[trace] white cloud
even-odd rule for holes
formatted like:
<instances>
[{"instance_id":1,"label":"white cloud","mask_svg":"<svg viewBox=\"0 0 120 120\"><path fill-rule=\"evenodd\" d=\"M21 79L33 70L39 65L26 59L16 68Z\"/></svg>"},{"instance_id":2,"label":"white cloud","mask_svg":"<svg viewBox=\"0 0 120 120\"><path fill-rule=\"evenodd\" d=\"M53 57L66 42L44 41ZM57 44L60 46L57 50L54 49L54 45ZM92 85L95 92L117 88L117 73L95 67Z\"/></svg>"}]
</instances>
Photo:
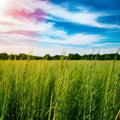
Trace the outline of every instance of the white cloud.
<instances>
[{"instance_id":1,"label":"white cloud","mask_svg":"<svg viewBox=\"0 0 120 120\"><path fill-rule=\"evenodd\" d=\"M47 53L56 54L61 54L64 48L66 48L67 53L81 53L79 54L91 53L92 48L90 49L81 49L65 47L63 46L70 45L81 45L79 46L86 45L91 45L94 43L98 42L102 39L104 39L105 38L99 35L94 35L78 33L77 34L69 35L66 31L59 28L55 28L53 23L45 23L41 22L37 23L35 18L31 19L27 19L27 18L23 16L22 19L18 19L11 16L7 16L2 14L1 16L0 14L0 22L6 23L10 23L8 24L0 24L0 51L7 52L14 52L18 53L22 52L26 52L26 53L30 52L31 48L35 48L34 54L40 55L43 54ZM14 9L23 10L24 10L29 13L33 13L36 9L41 9L46 13L49 13L50 15L58 17L63 19L66 21L75 22L73 23L81 24L103 28L120 28L120 26L114 25L103 24L98 22L97 19L104 15L101 13L95 13L91 12L86 8L83 9L79 6L80 12L73 12L61 7L50 3L48 4L47 2L39 1L34 2L34 0L18 0L20 1L10 0L15 2L14 5ZM39 35L37 36L32 37L13 33L14 34L4 34L2 33L9 32L11 31L31 31L35 32ZM53 43L53 47L51 48L47 47L41 48L35 47L39 42ZM111 52L116 50L116 48L112 49L112 48L108 49L105 49L101 50L101 54L103 52ZM95 47L100 47L103 45L101 44L95 44L91 47L97 46ZM49 19L55 19L57 18L46 16L45 16L46 14L44 16L45 18L49 17Z\"/></svg>"},{"instance_id":2,"label":"white cloud","mask_svg":"<svg viewBox=\"0 0 120 120\"><path fill-rule=\"evenodd\" d=\"M35 41L42 42L53 43L60 44L77 45L88 45L93 43L96 42L100 41L103 37L98 35L80 34L82 33L77 34L69 35L66 31L57 29L58 28L54 28L53 24L46 23L40 24L34 24L30 25L26 23L24 26L24 27L18 25L18 26L11 28L8 26L4 27L4 29L0 29L1 32L9 32L9 27L11 32L11 30L23 30L30 31L28 30L34 31L38 34L41 34L35 37L36 36L31 37L33 36L28 36L20 35L15 33L9 34L2 34L0 35L0 39L8 41L12 43L13 40L16 41L16 44L21 42L21 39L28 40L27 42L34 40ZM25 26L25 30L24 28Z\"/></svg>"},{"instance_id":3,"label":"white cloud","mask_svg":"<svg viewBox=\"0 0 120 120\"><path fill-rule=\"evenodd\" d=\"M86 25L93 26L101 28L120 28L120 26L118 25L106 24L100 23L96 20L99 19L97 18L107 15L103 13L94 13L88 10L86 9L88 8L81 10L83 11L77 12L73 12L69 11L66 9L59 6L51 5L50 6L48 13L54 16L60 17L68 21L80 24Z\"/></svg>"},{"instance_id":4,"label":"white cloud","mask_svg":"<svg viewBox=\"0 0 120 120\"><path fill-rule=\"evenodd\" d=\"M35 32L40 35L35 37L29 36L31 37L17 34L9 34L3 35L5 36L0 35L1 40L5 40L8 44L11 43L13 43L17 45L21 43L24 44L29 43L31 43L31 41L42 42L57 44L72 45L87 45L97 42L104 38L103 37L99 35L82 34L80 33L75 34L71 35L67 34L67 32L61 29L61 31L59 28L55 28L53 23L46 23L40 22L42 23L37 23L34 21L22 21L20 18L19 20L10 16L3 16L5 15L1 16L0 20L6 22L13 24L13 27L11 27L8 25L6 25L0 24L0 32L2 33L12 31L19 31L17 30L30 31L28 30ZM22 40L23 42L20 41ZM27 43L26 41L27 39ZM25 43L24 42L25 40Z\"/></svg>"},{"instance_id":5,"label":"white cloud","mask_svg":"<svg viewBox=\"0 0 120 120\"><path fill-rule=\"evenodd\" d=\"M34 21L24 21L20 19L19 20L10 16L1 15L0 17L0 21L6 23L10 23L5 25L6 24L0 24L0 32L6 32L10 31L19 30L30 31L28 30L32 31L36 31L41 32L45 31L53 26L53 23L46 23L40 22L42 23L37 23ZM14 25L9 25L9 24L13 24Z\"/></svg>"},{"instance_id":6,"label":"white cloud","mask_svg":"<svg viewBox=\"0 0 120 120\"><path fill-rule=\"evenodd\" d=\"M85 45L89 44L93 44L92 43L100 41L102 38L101 36L97 35L91 35L87 34L89 35L85 34L78 34L70 36L69 35L69 39L68 37L67 42L71 44L82 45L87 44Z\"/></svg>"},{"instance_id":7,"label":"white cloud","mask_svg":"<svg viewBox=\"0 0 120 120\"><path fill-rule=\"evenodd\" d=\"M22 46L18 45L14 46L9 45L7 46L1 46L0 48L0 52L5 52L10 54L13 53L11 54L16 54L23 53L30 54L32 53L33 55L42 56L43 56L48 53L52 55L58 55L56 54L60 55L63 54L63 50L66 56L67 55L70 53L77 53L81 55L87 54L91 54L93 53L93 49L91 48L73 48L69 47L65 48L60 46L52 45L54 46L47 48L49 47L41 47L43 46L39 47L33 46L34 47L26 46ZM116 53L118 50L118 48L111 48L101 49L97 48L99 49L94 49L94 54L98 53L101 54L105 54Z\"/></svg>"},{"instance_id":8,"label":"white cloud","mask_svg":"<svg viewBox=\"0 0 120 120\"><path fill-rule=\"evenodd\" d=\"M58 38L54 39L47 36L42 36L36 39L37 41L42 42L53 43L60 44L75 45L86 45L93 44L95 42L99 42L100 41L102 37L97 35L88 35L80 34L77 34L73 35L69 35L67 36L66 34L67 37L63 39L62 40Z\"/></svg>"},{"instance_id":9,"label":"white cloud","mask_svg":"<svg viewBox=\"0 0 120 120\"><path fill-rule=\"evenodd\" d=\"M99 42L91 45L91 47L93 47L106 48L111 46L115 47L115 45L117 49L118 47L119 49L120 43L113 43L115 42L111 43L113 42L109 43L111 42L99 43Z\"/></svg>"},{"instance_id":10,"label":"white cloud","mask_svg":"<svg viewBox=\"0 0 120 120\"><path fill-rule=\"evenodd\" d=\"M87 8L83 6L77 6L78 10L79 9L81 10L78 12L69 11L68 9L64 8L61 7L61 6L46 2L47 1L42 1L26 0L18 0L20 1L11 0L11 4L13 1L15 5L14 4L14 9L23 10L29 13L33 13L36 9L40 9L46 13L48 13L45 15L42 15L43 16L43 17L47 18L47 15L46 17L47 14L61 18L67 21L68 21L80 24L86 25L93 26L101 28L120 28L120 25L108 24L100 23L96 20L100 17L108 15L104 12L100 13L101 12L92 12ZM55 20L55 18L54 17L52 18L53 17L49 17L48 18L53 19ZM36 15L38 16L42 16L41 15ZM56 21L57 20L58 20L57 18Z\"/></svg>"},{"instance_id":11,"label":"white cloud","mask_svg":"<svg viewBox=\"0 0 120 120\"><path fill-rule=\"evenodd\" d=\"M103 39L105 38L99 35L95 35L85 34L79 33L71 35L69 35L66 31L57 29L56 27L55 29L53 25L52 27L48 29L49 30L43 32L43 35L35 39L38 41L43 42L55 43L60 44L76 45L87 45L91 44L95 42L99 42L102 38Z\"/></svg>"},{"instance_id":12,"label":"white cloud","mask_svg":"<svg viewBox=\"0 0 120 120\"><path fill-rule=\"evenodd\" d=\"M16 45L26 46L24 45L32 46L36 45L36 41L30 37L24 36L25 35L13 34L0 34L0 44L1 42L0 46L6 46L4 45L9 46L9 45L14 46L18 46Z\"/></svg>"},{"instance_id":13,"label":"white cloud","mask_svg":"<svg viewBox=\"0 0 120 120\"><path fill-rule=\"evenodd\" d=\"M50 3L48 4L47 2L39 1L35 1L37 2L32 2L30 3L29 1L28 8L32 10L29 11L34 11L36 9L40 9L47 13L52 15L53 16L59 17L64 19L64 20L76 23L81 24L92 26L98 27L101 28L120 28L120 26L119 25L107 24L100 23L96 20L100 17L108 15L106 13L102 13L92 12L85 7L81 6L77 7L81 9L80 10L79 12L75 12L69 11L65 8L60 7L59 5L55 5ZM21 5L23 8L24 9L27 11L28 11L28 9L24 7ZM50 17L50 19L54 19L55 21L55 18ZM24 2L23 4L25 4Z\"/></svg>"},{"instance_id":14,"label":"white cloud","mask_svg":"<svg viewBox=\"0 0 120 120\"><path fill-rule=\"evenodd\" d=\"M18 0L20 1L14 0L9 0L8 7L7 6L6 10L12 9L12 8L14 4L14 9L21 10L25 10L25 11L30 13L34 12L35 9L32 7L31 8L32 3L36 3L35 2L34 0Z\"/></svg>"},{"instance_id":15,"label":"white cloud","mask_svg":"<svg viewBox=\"0 0 120 120\"><path fill-rule=\"evenodd\" d=\"M8 46L4 45L0 47L0 52L4 52L10 54L12 54L10 53L14 54L24 53L29 54L32 50L33 49L35 48L33 47L25 45L27 46L15 45L17 46L6 45ZM39 55L39 54L38 53L38 55Z\"/></svg>"}]
</instances>

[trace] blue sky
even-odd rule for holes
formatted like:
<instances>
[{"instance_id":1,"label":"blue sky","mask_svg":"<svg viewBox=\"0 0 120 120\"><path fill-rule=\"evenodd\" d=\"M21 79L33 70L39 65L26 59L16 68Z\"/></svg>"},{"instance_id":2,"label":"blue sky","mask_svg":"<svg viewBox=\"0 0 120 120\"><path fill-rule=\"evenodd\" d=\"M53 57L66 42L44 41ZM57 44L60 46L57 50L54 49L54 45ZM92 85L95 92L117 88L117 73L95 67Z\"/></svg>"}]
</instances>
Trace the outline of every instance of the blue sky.
<instances>
[{"instance_id":1,"label":"blue sky","mask_svg":"<svg viewBox=\"0 0 120 120\"><path fill-rule=\"evenodd\" d=\"M0 52L15 53L30 53L32 50L32 54L37 55L44 55L48 53L52 55L58 54L62 54L62 51L66 51L66 54L70 53L89 54L93 52L93 48L95 53L99 51L101 54L108 53L112 53L116 52L120 47L120 1L118 0L78 0L18 0L20 1L12 0L5 0L4 4L0 1L0 10L1 8L0 17ZM13 6L14 3L14 8Z\"/></svg>"}]
</instances>

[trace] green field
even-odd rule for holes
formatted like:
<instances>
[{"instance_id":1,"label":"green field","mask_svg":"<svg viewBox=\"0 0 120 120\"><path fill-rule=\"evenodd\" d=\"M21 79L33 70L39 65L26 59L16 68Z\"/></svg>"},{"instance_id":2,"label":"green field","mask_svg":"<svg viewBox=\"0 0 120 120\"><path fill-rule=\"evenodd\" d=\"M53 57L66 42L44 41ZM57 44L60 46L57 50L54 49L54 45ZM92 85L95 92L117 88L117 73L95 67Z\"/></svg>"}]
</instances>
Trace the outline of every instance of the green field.
<instances>
[{"instance_id":1,"label":"green field","mask_svg":"<svg viewBox=\"0 0 120 120\"><path fill-rule=\"evenodd\" d=\"M7 60L9 61L0 61L0 120L118 120L117 114L120 108L120 61L69 61L65 60L55 61L49 61L45 60L41 61L19 61L15 60L13 61Z\"/></svg>"}]
</instances>

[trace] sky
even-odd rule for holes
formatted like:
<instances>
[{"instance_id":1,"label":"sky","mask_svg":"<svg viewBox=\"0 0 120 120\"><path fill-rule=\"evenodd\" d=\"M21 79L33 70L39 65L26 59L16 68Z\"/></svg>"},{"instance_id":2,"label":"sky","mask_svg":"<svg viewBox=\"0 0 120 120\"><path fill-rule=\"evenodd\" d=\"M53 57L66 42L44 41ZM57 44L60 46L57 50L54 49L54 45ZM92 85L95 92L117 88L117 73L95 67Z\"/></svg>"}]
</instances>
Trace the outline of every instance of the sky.
<instances>
[{"instance_id":1,"label":"sky","mask_svg":"<svg viewBox=\"0 0 120 120\"><path fill-rule=\"evenodd\" d=\"M120 0L0 0L0 53L5 52L9 54L13 53L14 54L24 53L42 56L48 53L51 55L62 54L77 53L82 55L85 54L97 53L104 54L115 53L119 50L120 46Z\"/></svg>"}]
</instances>

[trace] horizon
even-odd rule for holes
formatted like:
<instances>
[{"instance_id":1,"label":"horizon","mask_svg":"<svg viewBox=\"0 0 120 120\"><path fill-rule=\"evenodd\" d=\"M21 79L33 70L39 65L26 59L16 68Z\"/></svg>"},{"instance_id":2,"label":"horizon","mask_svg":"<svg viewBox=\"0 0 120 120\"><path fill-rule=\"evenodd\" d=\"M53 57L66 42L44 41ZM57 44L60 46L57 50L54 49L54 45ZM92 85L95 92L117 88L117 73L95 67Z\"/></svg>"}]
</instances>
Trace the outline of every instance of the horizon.
<instances>
[{"instance_id":1,"label":"horizon","mask_svg":"<svg viewBox=\"0 0 120 120\"><path fill-rule=\"evenodd\" d=\"M117 53L117 50L120 54L120 0L109 0L109 2L101 0L95 0L91 1L87 0L78 0L76 1L72 0L66 1L68 0L18 0L20 1L12 0L5 0L0 2L0 53L4 52L10 54L17 54L22 53L29 54L31 51L33 55L38 56L43 56L46 54L55 55L59 55L65 52L66 54L73 53L77 53L81 55L95 53L106 54Z\"/></svg>"},{"instance_id":2,"label":"horizon","mask_svg":"<svg viewBox=\"0 0 120 120\"><path fill-rule=\"evenodd\" d=\"M32 56L43 57L47 55L50 55L51 57L56 56L69 56L70 54L74 55L77 54L81 56L88 55L88 56L91 55L102 55L100 56L105 55L120 55L120 52L112 53L102 53L104 54L97 52L96 53L94 52L87 54L71 53L66 54L64 51L62 54L54 54L54 55L47 53L43 55L39 56L41 55L35 55L31 53L33 52L29 53L23 53L25 52L21 53L23 52L19 53L10 53L0 52L0 54L7 54L9 56L13 55L17 56L15 55L20 56L18 55L23 54L29 56L29 55Z\"/></svg>"}]
</instances>

